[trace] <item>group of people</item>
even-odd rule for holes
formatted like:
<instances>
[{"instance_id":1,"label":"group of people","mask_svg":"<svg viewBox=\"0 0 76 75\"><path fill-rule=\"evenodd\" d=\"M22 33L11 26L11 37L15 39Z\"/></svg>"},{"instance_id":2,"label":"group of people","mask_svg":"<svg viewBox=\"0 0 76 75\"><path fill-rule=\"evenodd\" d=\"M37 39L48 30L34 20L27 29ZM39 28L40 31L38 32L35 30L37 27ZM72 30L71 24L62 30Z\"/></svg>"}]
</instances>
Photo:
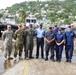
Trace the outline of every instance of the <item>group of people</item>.
<instances>
[{"instance_id":1,"label":"group of people","mask_svg":"<svg viewBox=\"0 0 76 75\"><path fill-rule=\"evenodd\" d=\"M12 38L14 38L15 42L14 49L15 47L14 54L14 60L16 60L17 54L19 54L19 58L20 60L24 59L22 57L23 48L24 49L25 55L25 59L32 59L34 58L32 52L33 54L34 38L35 36L36 38L36 59L40 58L39 57L39 49L41 46L41 58L46 60L45 61L49 60L48 59L49 52L50 50L50 58L54 63L55 61L55 51L56 53L56 61L60 62L61 61L63 49L63 48L65 44L65 52L66 58L66 62L71 62L72 57L73 55L74 45L74 41L75 35L73 31L72 32L72 27L70 26L69 25L66 32L62 32L62 28L61 28L56 25L54 25L54 28L50 27L48 27L48 31L47 31L44 29L42 24L38 25L40 26L34 30L32 24L30 24L28 30L24 24L23 26L21 25L22 24L18 25L18 30L14 31L16 32L14 34L12 30L11 31L11 26L9 25L7 26L7 30L4 31L2 37L2 38L4 41L4 52L5 60L9 59L7 60L13 59L10 57L12 50ZM44 42L45 44L45 59L44 56Z\"/></svg>"},{"instance_id":2,"label":"group of people","mask_svg":"<svg viewBox=\"0 0 76 75\"><path fill-rule=\"evenodd\" d=\"M72 27L70 26L69 25L66 32L62 32L62 28L58 28L57 24L56 26L55 24L53 31L51 26L50 28L49 26L49 29L47 33L45 34L46 48L45 46L46 50L46 59L44 60L48 60L48 57L49 49L51 49L51 54L50 59L52 59L52 61L55 61L54 57L55 53L56 50L56 61L59 61L60 63L62 56L63 48L65 45L65 52L66 58L66 62L71 62L72 56L73 56L74 44L75 34L72 30ZM54 52L54 50L55 50L55 51Z\"/></svg>"}]
</instances>

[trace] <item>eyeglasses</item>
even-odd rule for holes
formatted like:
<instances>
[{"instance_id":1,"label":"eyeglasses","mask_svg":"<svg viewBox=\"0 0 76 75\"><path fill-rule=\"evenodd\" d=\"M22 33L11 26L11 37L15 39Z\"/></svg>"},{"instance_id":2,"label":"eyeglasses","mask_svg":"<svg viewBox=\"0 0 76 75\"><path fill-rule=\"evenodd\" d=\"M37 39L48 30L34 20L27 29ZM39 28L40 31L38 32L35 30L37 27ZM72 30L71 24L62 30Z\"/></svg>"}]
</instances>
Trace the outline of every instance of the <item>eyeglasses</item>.
<instances>
[{"instance_id":1,"label":"eyeglasses","mask_svg":"<svg viewBox=\"0 0 76 75\"><path fill-rule=\"evenodd\" d=\"M7 27L10 28L12 27Z\"/></svg>"}]
</instances>

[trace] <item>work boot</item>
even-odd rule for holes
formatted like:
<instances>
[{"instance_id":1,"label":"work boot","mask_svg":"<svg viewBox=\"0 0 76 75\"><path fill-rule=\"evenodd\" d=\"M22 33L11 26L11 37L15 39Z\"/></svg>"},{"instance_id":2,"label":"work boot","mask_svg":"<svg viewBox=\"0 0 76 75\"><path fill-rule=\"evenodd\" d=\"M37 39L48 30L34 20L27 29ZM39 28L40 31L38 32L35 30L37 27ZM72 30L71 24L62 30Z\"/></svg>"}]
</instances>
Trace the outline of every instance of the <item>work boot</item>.
<instances>
[{"instance_id":1,"label":"work boot","mask_svg":"<svg viewBox=\"0 0 76 75\"><path fill-rule=\"evenodd\" d=\"M47 61L49 59L47 58L44 60Z\"/></svg>"},{"instance_id":2,"label":"work boot","mask_svg":"<svg viewBox=\"0 0 76 75\"><path fill-rule=\"evenodd\" d=\"M40 58L44 59L44 57L42 57Z\"/></svg>"},{"instance_id":3,"label":"work boot","mask_svg":"<svg viewBox=\"0 0 76 75\"><path fill-rule=\"evenodd\" d=\"M21 57L19 57L19 60L23 60L23 58Z\"/></svg>"},{"instance_id":4,"label":"work boot","mask_svg":"<svg viewBox=\"0 0 76 75\"><path fill-rule=\"evenodd\" d=\"M52 57L51 55L50 59L54 58Z\"/></svg>"},{"instance_id":5,"label":"work boot","mask_svg":"<svg viewBox=\"0 0 76 75\"><path fill-rule=\"evenodd\" d=\"M70 60L66 59L66 63L67 62Z\"/></svg>"},{"instance_id":6,"label":"work boot","mask_svg":"<svg viewBox=\"0 0 76 75\"><path fill-rule=\"evenodd\" d=\"M59 59L58 62L61 62L61 59Z\"/></svg>"},{"instance_id":7,"label":"work boot","mask_svg":"<svg viewBox=\"0 0 76 75\"><path fill-rule=\"evenodd\" d=\"M38 59L38 56L36 56L36 59Z\"/></svg>"},{"instance_id":8,"label":"work boot","mask_svg":"<svg viewBox=\"0 0 76 75\"><path fill-rule=\"evenodd\" d=\"M58 61L58 59L55 60Z\"/></svg>"},{"instance_id":9,"label":"work boot","mask_svg":"<svg viewBox=\"0 0 76 75\"><path fill-rule=\"evenodd\" d=\"M13 58L9 56L7 58L8 60L12 60Z\"/></svg>"},{"instance_id":10,"label":"work boot","mask_svg":"<svg viewBox=\"0 0 76 75\"><path fill-rule=\"evenodd\" d=\"M34 59L34 57L29 57L30 59Z\"/></svg>"},{"instance_id":11,"label":"work boot","mask_svg":"<svg viewBox=\"0 0 76 75\"><path fill-rule=\"evenodd\" d=\"M69 59L69 63L71 63L71 59Z\"/></svg>"},{"instance_id":12,"label":"work boot","mask_svg":"<svg viewBox=\"0 0 76 75\"><path fill-rule=\"evenodd\" d=\"M54 62L55 62L55 59L54 58L50 59Z\"/></svg>"}]
</instances>

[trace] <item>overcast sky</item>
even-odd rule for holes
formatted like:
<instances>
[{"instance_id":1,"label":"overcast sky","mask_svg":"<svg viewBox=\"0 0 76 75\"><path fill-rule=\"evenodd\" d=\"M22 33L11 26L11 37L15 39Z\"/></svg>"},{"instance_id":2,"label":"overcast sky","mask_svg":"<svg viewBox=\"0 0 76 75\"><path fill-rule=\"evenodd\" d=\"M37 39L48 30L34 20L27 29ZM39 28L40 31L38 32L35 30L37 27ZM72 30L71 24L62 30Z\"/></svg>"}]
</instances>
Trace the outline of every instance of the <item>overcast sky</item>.
<instances>
[{"instance_id":1,"label":"overcast sky","mask_svg":"<svg viewBox=\"0 0 76 75\"><path fill-rule=\"evenodd\" d=\"M34 0L0 0L0 9L5 9L5 8L13 5L13 4L22 2L27 1L36 1ZM46 0L42 0L40 1L44 1Z\"/></svg>"}]
</instances>

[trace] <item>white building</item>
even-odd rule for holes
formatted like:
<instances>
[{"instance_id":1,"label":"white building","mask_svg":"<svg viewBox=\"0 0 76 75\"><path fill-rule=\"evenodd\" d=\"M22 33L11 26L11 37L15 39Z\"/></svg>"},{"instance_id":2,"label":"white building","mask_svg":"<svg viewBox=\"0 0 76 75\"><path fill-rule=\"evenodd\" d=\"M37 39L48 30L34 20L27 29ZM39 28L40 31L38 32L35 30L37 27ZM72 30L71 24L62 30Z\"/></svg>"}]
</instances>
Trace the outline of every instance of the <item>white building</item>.
<instances>
[{"instance_id":1,"label":"white building","mask_svg":"<svg viewBox=\"0 0 76 75\"><path fill-rule=\"evenodd\" d=\"M5 22L9 24L16 24L15 17L10 15L5 18Z\"/></svg>"}]
</instances>

